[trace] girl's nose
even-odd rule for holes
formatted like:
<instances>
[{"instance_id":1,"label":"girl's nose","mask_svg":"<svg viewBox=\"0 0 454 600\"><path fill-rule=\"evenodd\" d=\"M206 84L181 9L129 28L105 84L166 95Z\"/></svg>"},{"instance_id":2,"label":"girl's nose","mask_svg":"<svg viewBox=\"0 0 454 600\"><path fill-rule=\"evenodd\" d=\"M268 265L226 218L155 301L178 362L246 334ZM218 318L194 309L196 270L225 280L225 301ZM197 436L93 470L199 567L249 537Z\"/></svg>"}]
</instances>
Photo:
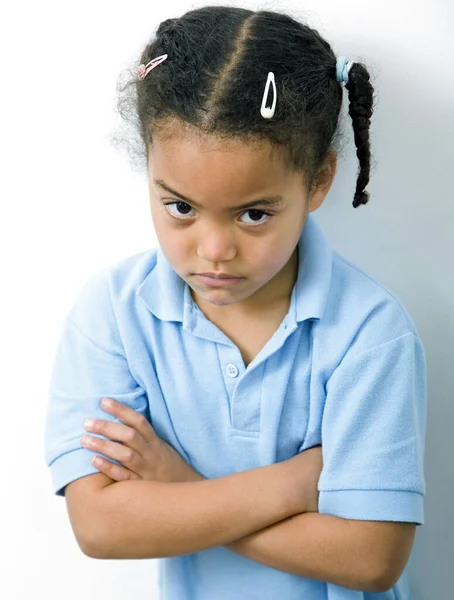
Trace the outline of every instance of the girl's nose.
<instances>
[{"instance_id":1,"label":"girl's nose","mask_svg":"<svg viewBox=\"0 0 454 600\"><path fill-rule=\"evenodd\" d=\"M217 229L211 229L199 238L197 244L197 253L200 258L205 260L208 262L222 262L232 260L236 255L236 245L232 234L225 228L223 229L219 228Z\"/></svg>"}]
</instances>

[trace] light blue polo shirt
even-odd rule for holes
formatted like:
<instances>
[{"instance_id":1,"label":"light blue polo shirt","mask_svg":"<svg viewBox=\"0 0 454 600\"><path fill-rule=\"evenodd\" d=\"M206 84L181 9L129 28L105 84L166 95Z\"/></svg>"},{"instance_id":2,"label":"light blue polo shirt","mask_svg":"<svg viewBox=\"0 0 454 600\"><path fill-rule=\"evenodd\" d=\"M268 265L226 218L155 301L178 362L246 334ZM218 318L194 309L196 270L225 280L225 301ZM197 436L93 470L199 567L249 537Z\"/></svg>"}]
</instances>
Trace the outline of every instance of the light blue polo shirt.
<instances>
[{"instance_id":1,"label":"light blue polo shirt","mask_svg":"<svg viewBox=\"0 0 454 600\"><path fill-rule=\"evenodd\" d=\"M423 468L426 416L426 366L423 346L411 317L393 293L332 249L311 213L298 243L299 269L288 312L276 332L246 369L237 346L206 317L191 298L189 286L171 267L159 246L121 260L92 276L82 288L63 325L52 372L45 436L45 457L51 472L54 493L63 497L65 484L98 471L90 462L93 452L80 446L85 418L116 419L100 408L101 397L112 397L146 416L160 437L169 443L203 476L213 478L282 461L322 443L323 467L319 482L319 512L350 519L424 522L423 503L425 484ZM259 600L281 598L287 600L411 600L407 569L392 590L376 594L361 592L280 571L219 546L200 552L158 560L161 600Z\"/></svg>"}]
</instances>

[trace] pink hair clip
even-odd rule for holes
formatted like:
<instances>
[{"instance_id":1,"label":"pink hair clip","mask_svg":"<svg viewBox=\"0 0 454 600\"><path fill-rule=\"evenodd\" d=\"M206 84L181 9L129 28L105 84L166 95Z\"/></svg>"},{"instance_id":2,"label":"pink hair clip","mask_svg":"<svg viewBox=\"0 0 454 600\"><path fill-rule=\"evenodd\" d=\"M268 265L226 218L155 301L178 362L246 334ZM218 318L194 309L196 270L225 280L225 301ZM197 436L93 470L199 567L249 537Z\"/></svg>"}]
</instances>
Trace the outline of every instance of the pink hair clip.
<instances>
[{"instance_id":1,"label":"pink hair clip","mask_svg":"<svg viewBox=\"0 0 454 600\"><path fill-rule=\"evenodd\" d=\"M139 80L143 80L150 71L164 61L165 61L168 56L169 55L165 54L151 60L147 65L141 64L138 68L137 73Z\"/></svg>"}]
</instances>

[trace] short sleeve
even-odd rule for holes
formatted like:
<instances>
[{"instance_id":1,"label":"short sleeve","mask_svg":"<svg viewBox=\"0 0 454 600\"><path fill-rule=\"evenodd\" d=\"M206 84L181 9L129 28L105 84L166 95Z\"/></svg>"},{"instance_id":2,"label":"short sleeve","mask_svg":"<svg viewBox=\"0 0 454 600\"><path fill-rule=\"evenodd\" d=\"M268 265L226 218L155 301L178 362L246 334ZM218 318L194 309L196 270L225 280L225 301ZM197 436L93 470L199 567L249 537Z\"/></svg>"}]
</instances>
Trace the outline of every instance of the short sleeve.
<instances>
[{"instance_id":1,"label":"short sleeve","mask_svg":"<svg viewBox=\"0 0 454 600\"><path fill-rule=\"evenodd\" d=\"M121 422L117 418L104 411L100 405L101 398L108 396L147 416L148 410L148 400L144 391L132 377L119 336L112 308L108 283L104 271L86 283L72 309L64 321L54 360L49 389L44 438L46 463L50 467L54 494L64 497L64 487L74 480L100 471L91 463L92 456L99 454L81 446L80 440L87 432L83 426L85 419L90 417ZM121 464L108 457L111 462Z\"/></svg>"},{"instance_id":2,"label":"short sleeve","mask_svg":"<svg viewBox=\"0 0 454 600\"><path fill-rule=\"evenodd\" d=\"M345 356L327 382L325 404L322 423L322 444L323 466L319 481L319 512L350 519L414 522L419 525L424 524L423 500L426 488L423 467L426 419L426 365L423 345L415 332L411 331L394 339L360 352Z\"/></svg>"}]
</instances>

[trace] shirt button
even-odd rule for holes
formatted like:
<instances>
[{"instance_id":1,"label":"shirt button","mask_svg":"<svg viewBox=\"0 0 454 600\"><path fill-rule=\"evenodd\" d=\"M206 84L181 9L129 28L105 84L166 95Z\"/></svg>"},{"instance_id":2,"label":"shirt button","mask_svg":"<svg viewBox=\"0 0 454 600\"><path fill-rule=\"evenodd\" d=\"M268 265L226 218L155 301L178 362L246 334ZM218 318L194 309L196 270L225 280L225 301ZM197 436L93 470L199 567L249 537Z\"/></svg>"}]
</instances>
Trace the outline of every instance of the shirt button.
<instances>
[{"instance_id":1,"label":"shirt button","mask_svg":"<svg viewBox=\"0 0 454 600\"><path fill-rule=\"evenodd\" d=\"M229 376L233 378L237 376L239 371L237 367L233 364L229 364L226 368L226 371Z\"/></svg>"}]
</instances>

